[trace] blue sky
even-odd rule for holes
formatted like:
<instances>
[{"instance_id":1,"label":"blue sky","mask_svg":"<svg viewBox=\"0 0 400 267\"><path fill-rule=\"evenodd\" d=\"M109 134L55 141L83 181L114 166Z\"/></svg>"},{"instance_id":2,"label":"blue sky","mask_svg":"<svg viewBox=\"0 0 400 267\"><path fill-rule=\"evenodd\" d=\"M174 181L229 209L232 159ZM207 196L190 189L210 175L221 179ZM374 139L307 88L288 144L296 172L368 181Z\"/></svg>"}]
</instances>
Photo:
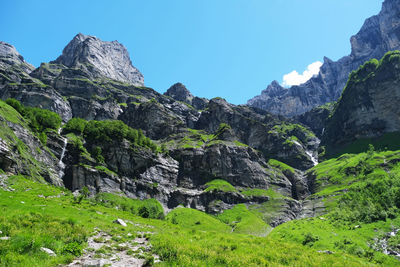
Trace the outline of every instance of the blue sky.
<instances>
[{"instance_id":1,"label":"blue sky","mask_svg":"<svg viewBox=\"0 0 400 267\"><path fill-rule=\"evenodd\" d=\"M243 104L250 98L258 94L274 79L282 83L284 74L292 73L289 77L296 78L292 71L302 74L309 64L323 60L323 55L335 60L350 53L350 36L356 34L366 18L379 13L382 1L378 0L202 0L155 0L107 1L95 0L43 1L1 0L0 33L0 40L13 44L26 60L36 66L57 58L66 44L79 32L95 36L108 41L117 40L127 47L134 65L143 73L146 85L162 93L176 82L183 82L194 95L210 98L220 96L235 104Z\"/></svg>"}]
</instances>

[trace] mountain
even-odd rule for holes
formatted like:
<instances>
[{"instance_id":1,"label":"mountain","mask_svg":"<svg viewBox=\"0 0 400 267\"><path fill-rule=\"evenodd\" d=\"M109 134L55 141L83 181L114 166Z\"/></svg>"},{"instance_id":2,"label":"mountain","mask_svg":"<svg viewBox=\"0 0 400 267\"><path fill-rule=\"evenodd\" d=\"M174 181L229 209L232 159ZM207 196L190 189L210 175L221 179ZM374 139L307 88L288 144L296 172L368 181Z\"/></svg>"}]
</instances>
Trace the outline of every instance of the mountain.
<instances>
[{"instance_id":1,"label":"mountain","mask_svg":"<svg viewBox=\"0 0 400 267\"><path fill-rule=\"evenodd\" d=\"M125 48L116 42L104 42L95 37L78 34L65 48L62 55L55 60L25 72L22 68L26 63L22 61L10 61L5 58L23 58L13 49L3 50L4 74L1 78L0 96L4 99L14 98L22 103L6 102L20 111L21 123L6 119L9 132L17 126L29 134L22 139L17 135L5 142L3 157L8 159L9 164L2 166L3 171L19 174L28 172L21 165L14 146L20 140L29 145L32 156L31 162L51 162L54 166L35 174L36 179L41 180L44 175L52 178L44 179L74 191L87 187L92 193L109 192L123 194L132 198L156 198L166 210L182 205L217 214L239 203L260 205L270 198L270 192L275 192L279 198L279 204L274 214L269 217L268 224L276 225L296 217L302 212L302 201L310 192L303 172L316 164L319 139L308 129L285 119L251 107L233 105L221 98L208 99L196 97L181 83L174 84L163 95L150 88L145 87L135 79L129 78L131 63ZM65 127L47 129L39 123L44 115L40 113L32 120L31 107L46 108L61 117ZM48 156L44 161L32 151L35 146L56 156L57 161ZM220 190L220 181L227 183L232 190ZM254 189L261 190L259 194L245 193ZM215 186L215 191L206 189ZM122 65L129 66L124 71ZM58 135L53 131L62 131Z\"/></svg>"},{"instance_id":2,"label":"mountain","mask_svg":"<svg viewBox=\"0 0 400 267\"><path fill-rule=\"evenodd\" d=\"M400 132L400 114L397 104L400 100L400 90L398 84L400 77L400 51L387 52L381 60L373 59L367 62L358 69L352 72L341 96L336 106L325 123L325 130L322 136L323 144L329 147L338 147L364 139L374 140L381 138L384 144L379 144L380 149L391 148L398 143L395 136L398 136Z\"/></svg>"},{"instance_id":3,"label":"mountain","mask_svg":"<svg viewBox=\"0 0 400 267\"><path fill-rule=\"evenodd\" d=\"M128 52L124 46L117 41L108 42L100 40L97 37L84 35L79 32L64 49L61 56L59 56L55 61L49 62L52 64L61 64L69 68L76 68L86 70L91 74L93 78L98 78L105 76L114 80L125 82L139 86L144 86L144 79L142 74L132 64Z\"/></svg>"},{"instance_id":4,"label":"mountain","mask_svg":"<svg viewBox=\"0 0 400 267\"><path fill-rule=\"evenodd\" d=\"M163 95L130 76L133 67L125 49L116 42L104 42L95 37L78 34L66 47L60 57L35 69L9 44L0 42L0 188L0 266L200 266L398 266L400 251L400 116L397 106L399 102L400 51L388 52L380 61L374 58L352 72L344 90L337 102L329 103L290 119L247 105L234 105L219 97L207 99L194 96L182 83L174 83ZM274 82L269 87L275 97L282 96L282 92L291 91ZM359 149L350 151L345 145Z\"/></svg>"},{"instance_id":5,"label":"mountain","mask_svg":"<svg viewBox=\"0 0 400 267\"><path fill-rule=\"evenodd\" d=\"M396 0L385 0L382 5L382 9L379 14L367 19L359 32L350 38L351 46L351 54L342 58L337 61L333 61L326 57L318 74L305 83L298 86L293 86L289 88L285 88L281 86L275 81L264 90L257 96L248 101L248 105L269 111L274 114L278 114L291 117L308 111L317 106L330 102L335 101L339 98L351 71L355 70L366 61L375 58L380 58L388 51L400 49L400 20L398 14L400 11L400 2Z\"/></svg>"}]
</instances>

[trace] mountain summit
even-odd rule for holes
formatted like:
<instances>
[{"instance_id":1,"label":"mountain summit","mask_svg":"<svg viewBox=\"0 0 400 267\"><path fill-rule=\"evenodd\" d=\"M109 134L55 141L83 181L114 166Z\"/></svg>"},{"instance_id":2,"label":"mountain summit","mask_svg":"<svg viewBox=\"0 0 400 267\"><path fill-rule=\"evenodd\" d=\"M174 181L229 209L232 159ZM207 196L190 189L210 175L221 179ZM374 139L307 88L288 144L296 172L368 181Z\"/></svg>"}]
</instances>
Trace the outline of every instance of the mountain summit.
<instances>
[{"instance_id":1,"label":"mountain summit","mask_svg":"<svg viewBox=\"0 0 400 267\"><path fill-rule=\"evenodd\" d=\"M342 58L337 61L333 61L326 57L318 75L312 78L305 83L298 86L293 86L289 88L281 88L281 93L277 93L277 85L269 86L258 95L248 101L248 105L266 110L272 113L288 116L293 116L301 114L315 107L329 102L336 101L340 96L349 76L350 72L355 70L366 61L375 58L381 58L387 51L400 49L400 18L398 15L400 11L400 1L396 0L385 0L380 13L367 19L359 32L350 38L351 46L351 54Z\"/></svg>"},{"instance_id":2,"label":"mountain summit","mask_svg":"<svg viewBox=\"0 0 400 267\"><path fill-rule=\"evenodd\" d=\"M51 63L55 63L62 64L70 68L81 68L89 70L89 72L99 77L104 76L118 81L130 83L137 86L144 86L144 80L143 76L138 69L133 66L126 48L117 41L108 42L100 40L99 38L79 33L74 37L64 49L61 56Z\"/></svg>"}]
</instances>

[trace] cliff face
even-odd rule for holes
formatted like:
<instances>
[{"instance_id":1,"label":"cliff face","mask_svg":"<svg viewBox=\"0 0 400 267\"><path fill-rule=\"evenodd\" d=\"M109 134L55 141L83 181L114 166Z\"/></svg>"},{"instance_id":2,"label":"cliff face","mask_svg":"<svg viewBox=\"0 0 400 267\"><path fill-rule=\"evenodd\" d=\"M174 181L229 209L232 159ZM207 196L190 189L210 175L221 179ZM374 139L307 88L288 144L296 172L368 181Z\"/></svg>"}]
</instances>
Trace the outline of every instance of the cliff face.
<instances>
[{"instance_id":1,"label":"cliff face","mask_svg":"<svg viewBox=\"0 0 400 267\"><path fill-rule=\"evenodd\" d=\"M84 35L80 33L73 38L73 39L64 49L61 56L51 63L57 64L61 64L69 68L78 68L88 70L93 77L94 78L100 78L104 76L118 81L130 83L139 86L144 86L144 79L142 74L132 64L127 50L123 45L116 41L109 42L100 40L97 37Z\"/></svg>"},{"instance_id":2,"label":"cliff face","mask_svg":"<svg viewBox=\"0 0 400 267\"><path fill-rule=\"evenodd\" d=\"M269 223L275 225L294 218L300 213L302 200L309 194L307 182L303 171L315 165L319 140L311 131L286 119L249 106L236 106L220 98L208 99L196 97L181 83L174 84L164 95L143 86L143 76L132 66L126 49L117 42L104 42L95 37L78 34L65 48L62 55L50 63L43 63L35 69L25 61L11 45L0 43L0 95L2 99L15 98L25 105L49 109L59 114L66 124L72 118L82 118L89 121L121 121L132 128L139 129L154 142L157 149L150 149L141 143L136 145L132 140L92 141L88 133L79 132L74 135L61 129L58 135L54 130L42 133L48 135L47 142L38 143L36 134L27 132L28 138L23 139L28 145L33 162L37 163L36 169L41 170L37 175L54 184L63 185L72 190L78 190L86 186L93 192L107 192L122 193L133 198L157 198L167 210L182 205L213 213L217 213L239 203L258 205L269 201L271 196L280 196ZM12 149L13 140L7 140L0 148L0 168L8 172L26 174L29 167L20 164L20 153ZM231 185L233 190L208 190L208 183L222 180ZM53 152L35 155L34 146L41 146L42 150ZM262 190L253 196L253 189ZM49 169L40 169L47 164ZM13 127L11 131L22 131ZM24 123L29 125L29 118ZM4 139L0 134L0 141Z\"/></svg>"},{"instance_id":3,"label":"cliff face","mask_svg":"<svg viewBox=\"0 0 400 267\"><path fill-rule=\"evenodd\" d=\"M249 100L248 105L266 110L274 114L279 114L290 117L301 114L312 109L314 107L330 102L335 101L339 98L351 71L355 70L366 61L375 58L380 58L387 52L393 50L400 49L400 19L398 15L400 11L400 2L396 0L387 0L383 3L381 12L377 15L367 19L358 33L351 37L351 54L342 58L337 61L333 61L326 57L318 75L301 85L288 88L284 88L275 82L270 85L259 95Z\"/></svg>"},{"instance_id":4,"label":"cliff face","mask_svg":"<svg viewBox=\"0 0 400 267\"><path fill-rule=\"evenodd\" d=\"M327 121L327 126L323 138L323 144L336 145L350 142L356 139L375 137L380 136L385 133L396 132L400 131L400 112L398 108L398 103L400 103L400 51L389 52L379 61L375 59L367 62L356 71L352 73L340 99L332 115Z\"/></svg>"}]
</instances>

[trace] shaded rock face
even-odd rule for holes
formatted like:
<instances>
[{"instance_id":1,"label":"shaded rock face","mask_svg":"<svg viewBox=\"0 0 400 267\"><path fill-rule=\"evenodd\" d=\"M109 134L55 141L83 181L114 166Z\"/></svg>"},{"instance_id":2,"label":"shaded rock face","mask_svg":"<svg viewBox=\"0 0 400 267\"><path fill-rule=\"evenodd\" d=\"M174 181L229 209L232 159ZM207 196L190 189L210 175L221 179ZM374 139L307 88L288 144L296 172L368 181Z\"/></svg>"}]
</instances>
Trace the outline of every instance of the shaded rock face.
<instances>
[{"instance_id":1,"label":"shaded rock face","mask_svg":"<svg viewBox=\"0 0 400 267\"><path fill-rule=\"evenodd\" d=\"M376 137L389 132L396 132L400 131L400 111L397 104L400 103L400 51L389 52L378 62L377 60L368 62L350 76L350 79L334 112L328 120L326 130L322 140L324 144L333 145L347 143L359 138Z\"/></svg>"},{"instance_id":2,"label":"shaded rock face","mask_svg":"<svg viewBox=\"0 0 400 267\"><path fill-rule=\"evenodd\" d=\"M40 81L28 75L33 71L34 67L24 61L23 57L16 51L14 47L1 41L0 44L0 99L14 98L22 102L24 105L43 108L51 110L60 114L64 120L69 120L72 116L71 108L69 105L56 90L50 86L45 85Z\"/></svg>"},{"instance_id":3,"label":"shaded rock face","mask_svg":"<svg viewBox=\"0 0 400 267\"><path fill-rule=\"evenodd\" d=\"M62 146L62 141L57 137L49 136L48 142L54 144L50 150L45 149L39 140L26 128L20 124L7 121L0 116L0 127L3 127L2 131L8 131L10 134L6 137L0 138L0 169L7 173L20 174L32 177L32 179L39 179L40 176L48 182L57 186L63 186L63 181L59 175L60 169L59 160L61 159L56 157L61 154Z\"/></svg>"},{"instance_id":4,"label":"shaded rock face","mask_svg":"<svg viewBox=\"0 0 400 267\"><path fill-rule=\"evenodd\" d=\"M178 101L180 101L193 106L196 109L201 110L205 108L208 103L208 99L193 96L189 90L181 83L177 83L173 85L164 93L164 95L172 98Z\"/></svg>"},{"instance_id":5,"label":"shaded rock face","mask_svg":"<svg viewBox=\"0 0 400 267\"><path fill-rule=\"evenodd\" d=\"M73 39L64 49L61 56L51 63L66 65L69 68L81 68L89 71L94 78L100 78L104 76L118 81L125 82L138 86L144 86L144 79L142 74L132 64L127 50L123 45L116 41L109 42L103 41L93 36L84 35L80 33L73 38Z\"/></svg>"},{"instance_id":6,"label":"shaded rock face","mask_svg":"<svg viewBox=\"0 0 400 267\"><path fill-rule=\"evenodd\" d=\"M180 83L176 83L167 90L164 94L164 95L169 96L176 100L181 101L186 103L191 104L192 101L194 97L193 96L190 92L184 85Z\"/></svg>"},{"instance_id":7,"label":"shaded rock face","mask_svg":"<svg viewBox=\"0 0 400 267\"><path fill-rule=\"evenodd\" d=\"M300 130L292 133L283 134L273 129L274 125L285 124L285 121L280 118L272 116L270 114L244 106L237 106L229 104L224 100L219 98L211 99L206 110L202 112L200 117L196 124L196 129L203 129L212 133L217 131L220 124L225 123L230 125L237 140L254 148L261 151L268 158L275 158L288 164L296 168L303 169L307 169L313 166L312 158L305 151L316 151L319 141L316 137L312 135L308 136ZM290 136L296 136L299 141L294 143L285 142Z\"/></svg>"},{"instance_id":8,"label":"shaded rock face","mask_svg":"<svg viewBox=\"0 0 400 267\"><path fill-rule=\"evenodd\" d=\"M288 198L283 205L279 214L273 217L277 224L294 218L299 211L300 203L292 198L294 192L299 192L298 199L302 199L308 195L299 193L307 190L307 186L300 173L285 173L272 169L265 161L262 155L249 147L236 146L232 144L222 143L196 148L175 149L170 152L171 156L160 154L156 155L147 149L133 148L127 140L119 143L104 144L100 145L102 149L108 172L96 167L97 163L93 160L83 158L73 144L68 144L64 162L67 166L63 179L65 186L74 191L86 186L93 192L99 192L122 193L130 197L139 199L156 198L168 210L182 205L211 213L219 213L239 203L260 204L270 200L268 196L246 196L237 191L230 192L216 191L205 191L207 182L216 179L223 179L230 182L234 187L247 189L252 188L267 189L272 188Z\"/></svg>"},{"instance_id":9,"label":"shaded rock face","mask_svg":"<svg viewBox=\"0 0 400 267\"><path fill-rule=\"evenodd\" d=\"M173 151L171 155L179 162L179 171L178 181L180 186L192 189L199 187L214 179L223 179L236 186L255 188L268 189L273 179L268 177L269 172L265 169L269 167L258 153L249 147L242 147L219 144L215 144L205 148L183 149ZM280 179L274 182L284 185L288 188L288 193L290 193L290 182L284 177L280 177Z\"/></svg>"},{"instance_id":10,"label":"shaded rock face","mask_svg":"<svg viewBox=\"0 0 400 267\"><path fill-rule=\"evenodd\" d=\"M312 110L305 112L305 113L294 117L294 120L302 124L306 125L320 138L321 138L325 131L326 126L328 118L331 114L334 108L336 103L327 103L327 104L312 109Z\"/></svg>"},{"instance_id":11,"label":"shaded rock face","mask_svg":"<svg viewBox=\"0 0 400 267\"><path fill-rule=\"evenodd\" d=\"M400 11L400 2L396 0L387 0L383 3L381 12L377 15L367 19L358 33L351 37L351 54L342 58L337 61L333 61L325 57L323 64L318 75L301 85L288 88L283 88L275 81L265 89L260 95L253 98L248 101L248 105L260 108L268 111L274 114L279 114L287 116L293 116L298 115L310 110L315 107L329 102L336 101L340 96L349 76L350 72L356 69L366 61L372 58L381 58L387 51L400 49L399 35L400 29L400 19L398 15Z\"/></svg>"},{"instance_id":12,"label":"shaded rock face","mask_svg":"<svg viewBox=\"0 0 400 267\"><path fill-rule=\"evenodd\" d=\"M34 70L34 66L33 66L25 61L22 55L19 54L15 48L15 47L7 43L0 41L0 65L1 69L5 69L9 67L9 66L16 65L20 67L22 71L28 74Z\"/></svg>"}]
</instances>

